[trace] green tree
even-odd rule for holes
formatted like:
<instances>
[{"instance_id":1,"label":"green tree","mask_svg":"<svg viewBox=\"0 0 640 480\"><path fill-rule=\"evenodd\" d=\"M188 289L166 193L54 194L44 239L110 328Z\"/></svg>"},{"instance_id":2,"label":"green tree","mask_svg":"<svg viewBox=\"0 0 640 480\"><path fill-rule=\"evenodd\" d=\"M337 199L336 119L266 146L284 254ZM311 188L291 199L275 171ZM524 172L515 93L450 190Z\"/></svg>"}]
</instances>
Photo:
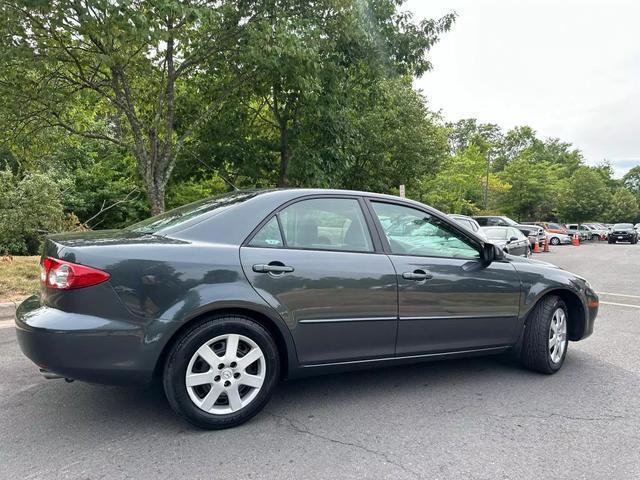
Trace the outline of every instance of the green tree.
<instances>
[{"instance_id":1,"label":"green tree","mask_svg":"<svg viewBox=\"0 0 640 480\"><path fill-rule=\"evenodd\" d=\"M334 128L334 133L342 131L336 114L349 108L349 96L360 93L363 83L369 83L375 91L380 81L410 75L420 75L431 68L426 54L443 33L450 29L455 17L452 13L436 20L413 21L410 14L399 10L405 0L348 1L342 0L323 0L311 2L265 1L265 14L255 22L250 43L240 61L251 66L255 72L248 90L250 96L243 101L263 130L270 131L278 158L277 185L283 187L292 184L290 175L306 180L309 175L299 175L315 170L309 163L313 158L341 157L338 152L330 152L329 143L317 134L327 132L325 123ZM307 148L312 142L330 155L315 155Z\"/></svg>"},{"instance_id":2,"label":"green tree","mask_svg":"<svg viewBox=\"0 0 640 480\"><path fill-rule=\"evenodd\" d=\"M624 223L635 222L638 218L639 213L639 208L637 199L631 191L621 187L621 188L616 189L612 196L608 207L606 211L606 217L609 222L614 223Z\"/></svg>"},{"instance_id":3,"label":"green tree","mask_svg":"<svg viewBox=\"0 0 640 480\"><path fill-rule=\"evenodd\" d=\"M513 216L519 221L548 218L550 208L555 202L555 192L557 173L553 165L546 162L534 162L525 155L509 162L502 172L497 175L504 182L512 186L499 197L502 212Z\"/></svg>"},{"instance_id":4,"label":"green tree","mask_svg":"<svg viewBox=\"0 0 640 480\"><path fill-rule=\"evenodd\" d=\"M445 161L441 169L436 175L423 178L418 187L416 193L410 192L413 196L417 196L420 200L448 213L476 214L482 209L484 193L487 158L478 145L471 145L463 151L456 154ZM508 185L498 179L494 174L490 174L489 181L489 187L493 192L503 194L509 189Z\"/></svg>"},{"instance_id":5,"label":"green tree","mask_svg":"<svg viewBox=\"0 0 640 480\"><path fill-rule=\"evenodd\" d=\"M0 99L13 105L14 121L22 132L43 126L60 129L85 138L111 142L128 150L135 159L153 214L163 211L165 191L179 152L198 126L216 113L222 101L250 72L230 69L231 60L255 17L261 14L260 2L243 1L111 0L39 2L24 0L8 0L0 4ZM208 72L208 96L204 99L195 92L203 71ZM86 122L87 118L105 120L99 123Z\"/></svg>"},{"instance_id":6,"label":"green tree","mask_svg":"<svg viewBox=\"0 0 640 480\"><path fill-rule=\"evenodd\" d=\"M622 178L623 186L634 194L639 201L640 199L640 165L637 165L629 170Z\"/></svg>"},{"instance_id":7,"label":"green tree","mask_svg":"<svg viewBox=\"0 0 640 480\"><path fill-rule=\"evenodd\" d=\"M604 210L610 199L610 193L607 187L606 183L601 174L596 168L580 166L568 180L564 182L560 189L560 194L558 200L558 215L563 221L580 223L584 221L596 219L603 214Z\"/></svg>"}]
</instances>

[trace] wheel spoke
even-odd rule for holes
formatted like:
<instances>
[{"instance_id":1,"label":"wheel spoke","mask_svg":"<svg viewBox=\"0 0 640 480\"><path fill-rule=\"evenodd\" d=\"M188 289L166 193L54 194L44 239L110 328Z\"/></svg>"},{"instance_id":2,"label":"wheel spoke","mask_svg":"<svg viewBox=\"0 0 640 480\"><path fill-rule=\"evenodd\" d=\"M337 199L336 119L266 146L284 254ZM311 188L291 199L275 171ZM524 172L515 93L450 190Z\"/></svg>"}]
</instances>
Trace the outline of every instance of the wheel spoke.
<instances>
[{"instance_id":1,"label":"wheel spoke","mask_svg":"<svg viewBox=\"0 0 640 480\"><path fill-rule=\"evenodd\" d=\"M233 361L237 359L237 354L239 342L239 336L235 334L228 335L226 343L225 360L229 361Z\"/></svg>"},{"instance_id":2,"label":"wheel spoke","mask_svg":"<svg viewBox=\"0 0 640 480\"><path fill-rule=\"evenodd\" d=\"M244 385L251 387L257 388L261 387L264 381L263 377L256 375L247 374L243 374L238 381L239 384Z\"/></svg>"},{"instance_id":3,"label":"wheel spoke","mask_svg":"<svg viewBox=\"0 0 640 480\"><path fill-rule=\"evenodd\" d=\"M214 376L212 372L206 372L202 373L193 373L187 374L186 379L186 386L189 387L213 383L213 376Z\"/></svg>"},{"instance_id":4,"label":"wheel spoke","mask_svg":"<svg viewBox=\"0 0 640 480\"><path fill-rule=\"evenodd\" d=\"M242 371L257 360L261 358L263 355L260 349L255 348L250 351L244 356L237 360L238 368Z\"/></svg>"},{"instance_id":5,"label":"wheel spoke","mask_svg":"<svg viewBox=\"0 0 640 480\"><path fill-rule=\"evenodd\" d=\"M232 411L236 411L242 408L242 400L241 400L238 388L238 384L233 384L227 391L227 396L229 400L229 405Z\"/></svg>"},{"instance_id":6,"label":"wheel spoke","mask_svg":"<svg viewBox=\"0 0 640 480\"><path fill-rule=\"evenodd\" d=\"M203 360L209 364L211 368L216 368L217 364L219 363L220 359L206 343L198 349L197 353Z\"/></svg>"},{"instance_id":7,"label":"wheel spoke","mask_svg":"<svg viewBox=\"0 0 640 480\"><path fill-rule=\"evenodd\" d=\"M203 400L200 406L203 410L208 411L212 408L222 392L223 392L223 388L219 383L214 383L209 391Z\"/></svg>"},{"instance_id":8,"label":"wheel spoke","mask_svg":"<svg viewBox=\"0 0 640 480\"><path fill-rule=\"evenodd\" d=\"M556 340L555 335L553 338L549 339L549 351L553 351L552 350L556 343Z\"/></svg>"}]
</instances>

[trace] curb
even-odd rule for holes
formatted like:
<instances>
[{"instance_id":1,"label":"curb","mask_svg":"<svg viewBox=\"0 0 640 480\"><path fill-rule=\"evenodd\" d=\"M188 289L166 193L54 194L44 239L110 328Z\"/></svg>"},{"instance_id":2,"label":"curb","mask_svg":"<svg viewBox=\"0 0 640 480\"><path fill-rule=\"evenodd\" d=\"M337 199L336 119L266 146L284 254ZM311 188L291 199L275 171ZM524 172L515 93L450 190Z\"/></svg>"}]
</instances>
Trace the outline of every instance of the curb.
<instances>
[{"instance_id":1,"label":"curb","mask_svg":"<svg viewBox=\"0 0 640 480\"><path fill-rule=\"evenodd\" d=\"M3 303L0 303L0 320L9 320L14 318L15 313L17 306L17 302L7 302Z\"/></svg>"}]
</instances>

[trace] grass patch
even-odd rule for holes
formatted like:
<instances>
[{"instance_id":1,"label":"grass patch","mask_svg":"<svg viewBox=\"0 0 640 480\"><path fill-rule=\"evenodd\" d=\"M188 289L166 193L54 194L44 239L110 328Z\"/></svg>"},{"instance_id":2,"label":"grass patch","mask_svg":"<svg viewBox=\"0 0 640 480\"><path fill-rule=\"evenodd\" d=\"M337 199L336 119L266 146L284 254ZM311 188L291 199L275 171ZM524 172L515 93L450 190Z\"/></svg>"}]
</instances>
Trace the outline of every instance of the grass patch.
<instances>
[{"instance_id":1,"label":"grass patch","mask_svg":"<svg viewBox=\"0 0 640 480\"><path fill-rule=\"evenodd\" d=\"M7 257L3 257L0 262L0 302L17 301L35 293L39 290L39 256L15 256L10 262Z\"/></svg>"}]
</instances>

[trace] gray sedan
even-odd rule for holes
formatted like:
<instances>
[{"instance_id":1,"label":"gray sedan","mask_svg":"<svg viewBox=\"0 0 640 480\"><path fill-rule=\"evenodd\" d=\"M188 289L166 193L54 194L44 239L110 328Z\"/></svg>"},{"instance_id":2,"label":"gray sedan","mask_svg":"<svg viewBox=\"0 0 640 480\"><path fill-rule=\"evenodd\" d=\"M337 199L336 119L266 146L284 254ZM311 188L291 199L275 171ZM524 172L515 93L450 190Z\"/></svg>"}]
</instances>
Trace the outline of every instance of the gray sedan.
<instances>
[{"instance_id":1,"label":"gray sedan","mask_svg":"<svg viewBox=\"0 0 640 480\"><path fill-rule=\"evenodd\" d=\"M494 227L481 227L488 240L508 253L517 256L529 257L531 253L531 248L529 240L521 231L514 227L503 227L498 226Z\"/></svg>"},{"instance_id":2,"label":"gray sedan","mask_svg":"<svg viewBox=\"0 0 640 480\"><path fill-rule=\"evenodd\" d=\"M280 379L361 368L473 355L512 352L527 368L550 375L563 366L569 340L578 341L592 334L599 301L587 280L546 263L511 256L439 212L420 203L391 196L354 191L289 189L285 190L233 192L182 207L121 230L59 234L46 238L41 265L41 293L22 302L15 317L19 346L47 378L66 378L91 382L140 384L159 380L171 406L180 415L198 427L216 429L240 425L264 408Z\"/></svg>"}]
</instances>

